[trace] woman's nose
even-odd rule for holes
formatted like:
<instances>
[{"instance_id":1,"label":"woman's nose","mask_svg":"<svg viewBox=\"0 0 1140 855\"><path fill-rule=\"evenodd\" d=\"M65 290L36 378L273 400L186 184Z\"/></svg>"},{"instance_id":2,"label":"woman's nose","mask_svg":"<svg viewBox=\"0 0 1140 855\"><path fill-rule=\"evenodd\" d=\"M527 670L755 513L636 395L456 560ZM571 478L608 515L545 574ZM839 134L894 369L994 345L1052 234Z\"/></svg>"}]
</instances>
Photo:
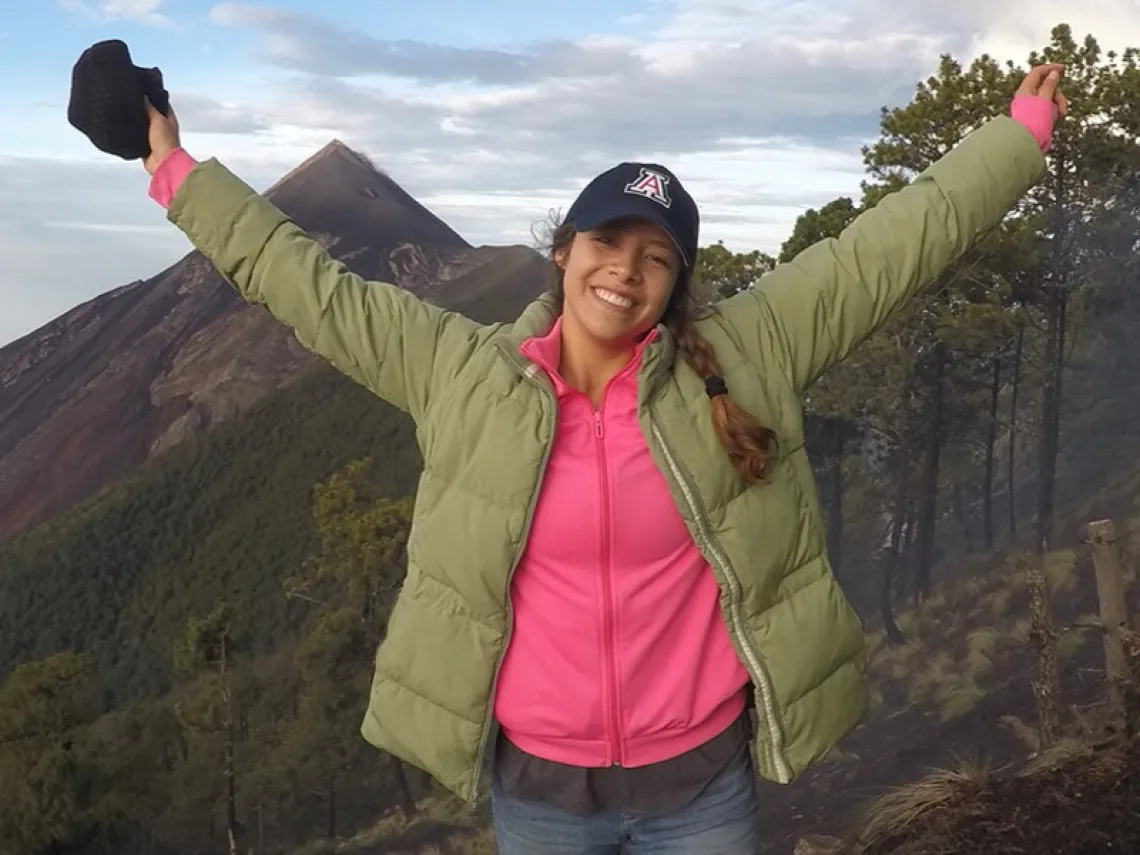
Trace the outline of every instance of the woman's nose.
<instances>
[{"instance_id":1,"label":"woman's nose","mask_svg":"<svg viewBox=\"0 0 1140 855\"><path fill-rule=\"evenodd\" d=\"M636 256L630 256L617 259L612 267L612 271L617 277L623 281L635 280L640 274L640 264Z\"/></svg>"}]
</instances>

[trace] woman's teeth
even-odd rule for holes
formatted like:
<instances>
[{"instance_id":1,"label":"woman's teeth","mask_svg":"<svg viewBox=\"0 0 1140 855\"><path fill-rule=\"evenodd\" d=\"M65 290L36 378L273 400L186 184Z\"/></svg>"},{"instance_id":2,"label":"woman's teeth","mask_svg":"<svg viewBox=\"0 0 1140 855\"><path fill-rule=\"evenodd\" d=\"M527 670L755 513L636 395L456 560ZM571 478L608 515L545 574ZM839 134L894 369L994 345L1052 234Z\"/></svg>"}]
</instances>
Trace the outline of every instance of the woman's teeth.
<instances>
[{"instance_id":1,"label":"woman's teeth","mask_svg":"<svg viewBox=\"0 0 1140 855\"><path fill-rule=\"evenodd\" d=\"M633 304L631 300L615 293L604 289L596 288L595 292L600 298L609 303L620 308L630 308Z\"/></svg>"}]
</instances>

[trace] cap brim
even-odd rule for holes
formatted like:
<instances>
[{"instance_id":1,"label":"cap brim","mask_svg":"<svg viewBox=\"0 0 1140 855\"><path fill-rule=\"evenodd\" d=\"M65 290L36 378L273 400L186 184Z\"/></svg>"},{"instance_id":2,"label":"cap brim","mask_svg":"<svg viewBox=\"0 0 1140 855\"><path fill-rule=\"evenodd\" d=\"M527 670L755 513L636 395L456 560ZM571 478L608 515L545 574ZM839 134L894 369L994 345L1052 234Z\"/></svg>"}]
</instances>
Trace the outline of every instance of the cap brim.
<instances>
[{"instance_id":1,"label":"cap brim","mask_svg":"<svg viewBox=\"0 0 1140 855\"><path fill-rule=\"evenodd\" d=\"M604 215L578 214L573 219L573 224L578 231L591 231L622 220L638 219L650 222L660 227L668 234L679 254L686 268L692 267L694 260L689 258L678 236L663 214L656 210L656 203L651 203L653 207L631 204L616 210L612 207Z\"/></svg>"}]
</instances>

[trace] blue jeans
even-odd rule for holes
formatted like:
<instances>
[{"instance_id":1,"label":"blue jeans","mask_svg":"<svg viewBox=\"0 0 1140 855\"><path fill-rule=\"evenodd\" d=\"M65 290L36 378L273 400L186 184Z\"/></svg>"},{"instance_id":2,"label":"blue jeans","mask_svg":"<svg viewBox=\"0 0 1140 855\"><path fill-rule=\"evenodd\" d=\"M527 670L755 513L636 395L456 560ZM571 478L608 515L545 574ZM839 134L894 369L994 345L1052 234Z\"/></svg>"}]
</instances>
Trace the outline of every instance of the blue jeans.
<instances>
[{"instance_id":1,"label":"blue jeans","mask_svg":"<svg viewBox=\"0 0 1140 855\"><path fill-rule=\"evenodd\" d=\"M492 807L494 827L500 855L617 855L624 850L632 855L756 855L762 851L756 780L751 761L746 751L741 760L732 764L713 780L697 799L675 814L647 818L631 817L618 812L606 812L586 817L574 815L548 805L511 798L498 789L493 792Z\"/></svg>"}]
</instances>

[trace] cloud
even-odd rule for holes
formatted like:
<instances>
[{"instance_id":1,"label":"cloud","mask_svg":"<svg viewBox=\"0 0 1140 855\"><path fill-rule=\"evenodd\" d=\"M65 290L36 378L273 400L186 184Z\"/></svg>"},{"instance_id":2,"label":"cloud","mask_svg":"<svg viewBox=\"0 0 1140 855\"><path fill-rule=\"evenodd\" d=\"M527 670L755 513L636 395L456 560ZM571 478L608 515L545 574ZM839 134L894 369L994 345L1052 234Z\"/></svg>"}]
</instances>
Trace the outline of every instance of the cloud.
<instances>
[{"instance_id":1,"label":"cloud","mask_svg":"<svg viewBox=\"0 0 1140 855\"><path fill-rule=\"evenodd\" d=\"M263 141L318 131L341 137L393 170L393 174L438 194L482 193L488 197L530 192L541 199L566 193L594 172L622 159L650 158L672 163L683 157L720 161L747 153L734 178L742 186L754 186L778 152L842 151L847 161L857 160L860 145L878 134L880 107L909 102L915 82L933 71L942 52L969 59L981 46L1004 45L1003 58L1019 59L1046 40L1054 21L1074 18L1057 0L1017 0L997 6L988 0L968 0L935 8L913 0L647 0L646 12L636 23L639 41L603 33L575 44L560 42L473 49L390 40L348 31L329 21L262 5L223 3L210 12L215 23L252 30L260 36L256 54L262 61L303 74L287 77L276 100L258 105L262 116L280 130ZM1099 24L1124 25L1127 18L1111 0L1088 0L1082 7Z\"/></svg>"},{"instance_id":2,"label":"cloud","mask_svg":"<svg viewBox=\"0 0 1140 855\"><path fill-rule=\"evenodd\" d=\"M638 63L629 53L629 44L614 44L607 40L584 44L556 40L509 50L461 48L409 40L386 40L340 27L318 16L258 5L224 2L211 10L210 19L218 25L256 30L263 36L263 44L252 56L263 62L313 74L342 77L376 74L406 77L428 82L467 82L492 85L524 83L539 79L586 74L593 76L617 76L634 69Z\"/></svg>"},{"instance_id":3,"label":"cloud","mask_svg":"<svg viewBox=\"0 0 1140 855\"><path fill-rule=\"evenodd\" d=\"M504 109L526 110L536 125L557 128L560 134L584 129L605 136L670 132L682 124L704 137L727 124L730 136L813 136L826 132L820 121L840 117L839 133L864 135L882 103L906 95L905 86L930 65L935 37L928 34L899 38L825 0L792 4L763 0L750 4L720 0L673 0L643 42L603 35L573 43L556 40L497 49L452 47L405 40L391 41L347 30L319 17L258 5L225 2L210 11L214 23L253 30L262 37L253 57L269 64L321 77L354 78L377 75L421 85L436 99L447 84L461 85L452 101L456 115L446 118L456 132L477 133L467 122L481 112L499 127ZM494 88L492 97L472 97L471 84Z\"/></svg>"},{"instance_id":4,"label":"cloud","mask_svg":"<svg viewBox=\"0 0 1140 855\"><path fill-rule=\"evenodd\" d=\"M180 125L193 129L195 133L241 135L259 133L270 129L270 122L256 110L249 107L233 103L223 103L209 97L191 92L171 92L172 103L176 105L176 111Z\"/></svg>"},{"instance_id":5,"label":"cloud","mask_svg":"<svg viewBox=\"0 0 1140 855\"><path fill-rule=\"evenodd\" d=\"M118 235L135 234L167 236L169 232L169 226L96 222L58 221L48 221L41 224L46 229L57 229L93 232Z\"/></svg>"},{"instance_id":6,"label":"cloud","mask_svg":"<svg viewBox=\"0 0 1140 855\"><path fill-rule=\"evenodd\" d=\"M877 133L880 107L908 101L915 81L932 71L940 52L967 53L996 13L992 3L970 0L935 10L917 2L872 0L647 0L648 10L638 23L639 40L602 33L575 43L555 40L496 48L463 48L405 40L389 40L347 29L320 17L256 4L226 2L214 7L209 16L219 25L250 30L259 37L252 55L259 61L310 77L296 87L304 114L329 113L329 107L306 100L322 80L343 112L339 123L387 148L383 134L392 125L382 114L358 114L395 91L422 118L443 147L486 146L538 152L590 151L605 159L634 150L657 152L723 149L726 139L853 147ZM401 114L405 108L388 102L388 113ZM376 133L363 132L370 120Z\"/></svg>"},{"instance_id":7,"label":"cloud","mask_svg":"<svg viewBox=\"0 0 1140 855\"><path fill-rule=\"evenodd\" d=\"M328 21L258 5L223 3L210 12L216 24L250 29L260 35L256 54L262 61L298 72L281 82L278 95L257 105L261 119L275 128L257 137L258 152L297 152L302 138L314 149L334 135L367 154L422 201L473 224L479 235L516 241L549 208L565 207L589 176L623 159L653 159L688 168L717 235L772 247L794 219L793 206L775 202L794 194L819 205L841 192L858 192L860 144L877 133L880 105L908 101L913 81L930 69L938 54L919 38L899 39L854 17L836 14L823 0L795 4L714 0L669 0L640 24L641 41L601 34L576 44L557 42L476 50L383 39L343 31ZM703 178L705 162L729 165L715 182ZM839 151L842 168L819 169L829 151ZM226 157L254 156L235 140ZM774 212L781 225L768 225L762 207ZM733 217L752 218L753 225L728 226ZM748 198L729 201L729 191Z\"/></svg>"},{"instance_id":8,"label":"cloud","mask_svg":"<svg viewBox=\"0 0 1140 855\"><path fill-rule=\"evenodd\" d=\"M0 215L0 301L0 345L39 326L88 299L139 278L150 277L190 248L187 239L165 222L162 211L146 195L146 177L138 163L50 161L32 158L0 159L0 184L4 189Z\"/></svg>"},{"instance_id":9,"label":"cloud","mask_svg":"<svg viewBox=\"0 0 1140 855\"><path fill-rule=\"evenodd\" d=\"M1136 0L1084 0L1078 8L1057 0L970 0L937 6L906 0L646 0L642 13L590 38L473 49L350 33L329 20L260 5L223 3L210 12L214 24L251 32L256 58L275 73L230 68L222 80L239 73L261 81L255 89L199 88L168 75L187 148L198 157L217 156L254 186L263 189L336 136L367 155L405 189L474 243L532 242L532 228L553 209L565 209L587 179L619 160L645 158L668 163L702 204L703 243L722 239L733 248L777 251L800 212L842 195L858 195L862 171L859 145L877 136L879 107L909 102L915 82L933 71L943 51L965 60L986 49L1001 58L1021 59L1045 42L1054 23L1069 20L1079 38L1087 31L1118 48L1140 40ZM156 273L189 248L149 199L140 168L101 160L85 163L0 162L0 258L0 344L101 291ZM99 14L163 15L160 3L82 3Z\"/></svg>"},{"instance_id":10,"label":"cloud","mask_svg":"<svg viewBox=\"0 0 1140 855\"><path fill-rule=\"evenodd\" d=\"M787 139L833 145L875 133L880 105L906 99L912 81L930 66L932 52L922 40L894 41L872 26L855 34L852 21L840 16L831 28L808 25L829 18L825 2L772 6L766 17L742 3L676 0L671 21L642 43L603 35L574 44L557 41L494 50L458 48L407 41L389 41L343 30L319 18L257 5L223 3L210 14L216 23L253 29L262 36L256 58L312 77L294 92L303 114L327 113L331 103L315 103L307 96L323 83L342 113L341 123L360 130L371 118L377 143L391 123L369 103L384 99L395 76L409 108L430 119L431 130L447 143L531 151L542 153L572 149L611 157L637 148L658 151L717 149L725 138L760 140ZM387 89L358 78L383 75ZM808 4L816 14L805 20L798 10ZM730 41L719 40L722 25L734 33ZM388 103L391 113L404 110Z\"/></svg>"},{"instance_id":11,"label":"cloud","mask_svg":"<svg viewBox=\"0 0 1140 855\"><path fill-rule=\"evenodd\" d=\"M174 27L174 20L159 11L166 0L59 0L59 5L65 10L94 20L105 21L125 20L157 27Z\"/></svg>"}]
</instances>

